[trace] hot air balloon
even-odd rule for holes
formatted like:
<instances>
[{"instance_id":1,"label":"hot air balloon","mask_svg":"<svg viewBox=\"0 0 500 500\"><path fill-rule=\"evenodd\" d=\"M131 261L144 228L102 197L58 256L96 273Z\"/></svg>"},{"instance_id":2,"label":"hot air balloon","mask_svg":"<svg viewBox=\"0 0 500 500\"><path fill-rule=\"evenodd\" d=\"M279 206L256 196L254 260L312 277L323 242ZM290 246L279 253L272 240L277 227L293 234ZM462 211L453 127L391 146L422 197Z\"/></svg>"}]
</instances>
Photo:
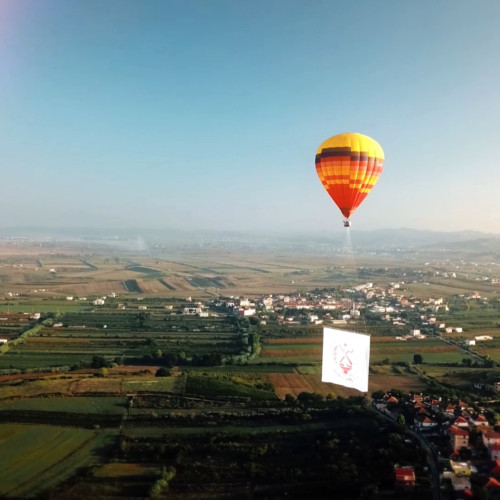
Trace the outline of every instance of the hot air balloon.
<instances>
[{"instance_id":1,"label":"hot air balloon","mask_svg":"<svg viewBox=\"0 0 500 500\"><path fill-rule=\"evenodd\" d=\"M315 160L317 173L321 182L332 199L346 218L344 222L344 227L351 227L349 219L377 182L383 170L384 154L382 147L373 138L357 133L344 133L332 137L323 142L317 151Z\"/></svg>"}]
</instances>

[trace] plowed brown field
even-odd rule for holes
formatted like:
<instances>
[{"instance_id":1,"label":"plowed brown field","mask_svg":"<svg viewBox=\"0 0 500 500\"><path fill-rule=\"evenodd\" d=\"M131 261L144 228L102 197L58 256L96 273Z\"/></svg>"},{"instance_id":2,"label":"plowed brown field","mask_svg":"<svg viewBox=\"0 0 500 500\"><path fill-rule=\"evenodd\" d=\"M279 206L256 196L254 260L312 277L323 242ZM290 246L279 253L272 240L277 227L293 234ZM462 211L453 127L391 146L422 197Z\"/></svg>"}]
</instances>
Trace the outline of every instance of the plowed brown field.
<instances>
[{"instance_id":1,"label":"plowed brown field","mask_svg":"<svg viewBox=\"0 0 500 500\"><path fill-rule=\"evenodd\" d=\"M332 393L336 393L334 384L325 383L321 381L320 375L305 375L293 373L291 374L269 374L268 376L269 380L275 388L275 392L281 399L285 398L286 394L290 394L296 397L296 396L302 392L307 392L325 395Z\"/></svg>"}]
</instances>

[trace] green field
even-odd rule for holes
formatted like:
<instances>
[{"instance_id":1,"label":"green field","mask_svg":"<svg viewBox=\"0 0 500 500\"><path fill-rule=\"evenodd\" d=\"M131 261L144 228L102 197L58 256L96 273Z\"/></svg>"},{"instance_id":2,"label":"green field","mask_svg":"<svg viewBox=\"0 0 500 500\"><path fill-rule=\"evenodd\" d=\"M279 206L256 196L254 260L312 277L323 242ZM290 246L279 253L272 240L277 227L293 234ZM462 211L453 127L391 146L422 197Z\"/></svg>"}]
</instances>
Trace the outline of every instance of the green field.
<instances>
[{"instance_id":1,"label":"green field","mask_svg":"<svg viewBox=\"0 0 500 500\"><path fill-rule=\"evenodd\" d=\"M36 312L43 313L51 313L58 312L62 313L90 311L93 307L86 304L60 301L56 302L40 302L32 303L34 302L26 303L4 303L0 305L0 312L21 313L27 313L32 314Z\"/></svg>"},{"instance_id":2,"label":"green field","mask_svg":"<svg viewBox=\"0 0 500 500\"><path fill-rule=\"evenodd\" d=\"M10 401L0 401L0 410L26 410L77 413L121 414L125 413L127 399L124 397L88 397L81 396L77 397L53 398L32 398Z\"/></svg>"},{"instance_id":3,"label":"green field","mask_svg":"<svg viewBox=\"0 0 500 500\"><path fill-rule=\"evenodd\" d=\"M113 437L113 433L109 432L39 425L0 424L0 440L2 452L0 456L0 468L2 472L0 484L0 497L5 498L27 498L36 497L41 492L71 477L78 468L90 465L96 461L96 449L109 441Z\"/></svg>"},{"instance_id":4,"label":"green field","mask_svg":"<svg viewBox=\"0 0 500 500\"><path fill-rule=\"evenodd\" d=\"M144 378L137 378L133 380L125 380L123 385L125 392L130 393L142 391L157 392L168 392L172 393L183 392L184 388L184 380L180 377L164 377L150 378L146 379Z\"/></svg>"},{"instance_id":5,"label":"green field","mask_svg":"<svg viewBox=\"0 0 500 500\"><path fill-rule=\"evenodd\" d=\"M423 357L424 363L461 363L464 358L471 358L472 361L476 360L468 352L448 344L437 338L426 338L428 339L405 341L376 341L371 343L370 362L379 362L387 358L391 362L407 362L412 363L414 354L419 354Z\"/></svg>"}]
</instances>

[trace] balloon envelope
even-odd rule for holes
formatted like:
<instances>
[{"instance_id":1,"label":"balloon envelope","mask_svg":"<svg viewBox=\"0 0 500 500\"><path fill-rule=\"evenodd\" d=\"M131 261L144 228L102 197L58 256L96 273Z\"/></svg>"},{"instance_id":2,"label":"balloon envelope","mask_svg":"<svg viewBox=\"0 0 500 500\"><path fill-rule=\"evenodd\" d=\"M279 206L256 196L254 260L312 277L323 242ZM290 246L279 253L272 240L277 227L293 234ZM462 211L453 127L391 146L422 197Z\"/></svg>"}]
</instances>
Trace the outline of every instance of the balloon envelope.
<instances>
[{"instance_id":1,"label":"balloon envelope","mask_svg":"<svg viewBox=\"0 0 500 500\"><path fill-rule=\"evenodd\" d=\"M316 154L316 168L319 178L327 192L339 208L343 215L347 218L351 216L374 186L382 173L384 161L384 153L382 147L373 138L357 133L343 133L330 138L321 144Z\"/></svg>"}]
</instances>

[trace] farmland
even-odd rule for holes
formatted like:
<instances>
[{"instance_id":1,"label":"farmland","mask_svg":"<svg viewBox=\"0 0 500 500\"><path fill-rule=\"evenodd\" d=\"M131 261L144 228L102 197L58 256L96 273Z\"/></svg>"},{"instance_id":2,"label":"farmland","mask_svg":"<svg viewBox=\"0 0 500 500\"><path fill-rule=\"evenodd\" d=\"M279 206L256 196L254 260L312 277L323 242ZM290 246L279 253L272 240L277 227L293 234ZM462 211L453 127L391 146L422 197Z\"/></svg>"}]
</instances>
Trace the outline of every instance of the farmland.
<instances>
[{"instance_id":1,"label":"farmland","mask_svg":"<svg viewBox=\"0 0 500 500\"><path fill-rule=\"evenodd\" d=\"M0 424L0 441L2 449L0 456L0 466L3 472L0 484L0 495L5 498L35 497L45 490L58 484L62 481L69 479L77 468L91 466L97 458L94 454L97 447L101 446L107 442L110 434L83 429L64 428L46 425Z\"/></svg>"},{"instance_id":2,"label":"farmland","mask_svg":"<svg viewBox=\"0 0 500 500\"><path fill-rule=\"evenodd\" d=\"M434 274L443 266L427 267L401 257L364 255L357 264L352 256L298 255L218 249L136 252L100 247L64 247L0 249L0 336L9 340L0 349L0 466L9 471L9 481L1 484L0 496L10 498L47 496L55 499L100 497L149 497L167 484L171 498L216 497L229 490L235 495L283 495L287 492L348 492L353 480L373 482L383 488L391 481L392 462L406 455L422 468L422 454L413 446L385 450L385 460L373 460L373 469L352 450L355 435L372 444L371 450L382 449L401 430L381 423L366 404L371 393L393 389L421 392L431 390L468 395L474 382L495 383L500 374L491 360L500 362L498 288L475 279L483 273L470 265L469 277L453 281ZM369 391L367 397L355 390L322 381L322 326L336 317L319 309L299 311L288 302L269 311L260 304L251 319L233 313L240 295L283 294L307 300L308 290L321 289L329 301L334 294L345 313L366 299L348 287L372 280L383 291L404 273L408 280L400 285L400 293L425 302L429 291L448 297L449 311L441 313L440 320L463 331L450 333L428 325L424 336L404 337L405 330L421 322L421 314L408 309L395 325L367 310L363 318L351 318L339 327L371 334ZM465 340L475 335L490 335L492 340L466 347ZM467 296L478 289L490 300L470 300ZM380 299L370 299L364 309L379 305ZM397 300L392 296L383 300L390 306ZM312 315L321 315L319 325L311 320ZM41 459L50 442L51 452ZM332 484L332 470L339 478Z\"/></svg>"}]
</instances>

